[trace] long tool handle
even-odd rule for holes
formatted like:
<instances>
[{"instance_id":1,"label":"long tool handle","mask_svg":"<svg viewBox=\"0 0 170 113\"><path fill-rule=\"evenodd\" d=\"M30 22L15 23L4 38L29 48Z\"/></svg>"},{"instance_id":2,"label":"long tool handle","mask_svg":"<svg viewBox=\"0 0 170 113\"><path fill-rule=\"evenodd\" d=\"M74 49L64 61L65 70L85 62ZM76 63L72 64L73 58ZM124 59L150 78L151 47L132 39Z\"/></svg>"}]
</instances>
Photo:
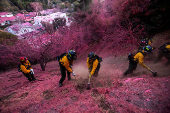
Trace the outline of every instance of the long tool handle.
<instances>
[{"instance_id":1,"label":"long tool handle","mask_svg":"<svg viewBox=\"0 0 170 113\"><path fill-rule=\"evenodd\" d=\"M88 83L89 85L90 83L90 78L89 76Z\"/></svg>"},{"instance_id":2,"label":"long tool handle","mask_svg":"<svg viewBox=\"0 0 170 113\"><path fill-rule=\"evenodd\" d=\"M153 73L155 73L150 69L149 71Z\"/></svg>"},{"instance_id":3,"label":"long tool handle","mask_svg":"<svg viewBox=\"0 0 170 113\"><path fill-rule=\"evenodd\" d=\"M90 84L90 77L89 77L86 89L88 90L91 89Z\"/></svg>"}]
</instances>

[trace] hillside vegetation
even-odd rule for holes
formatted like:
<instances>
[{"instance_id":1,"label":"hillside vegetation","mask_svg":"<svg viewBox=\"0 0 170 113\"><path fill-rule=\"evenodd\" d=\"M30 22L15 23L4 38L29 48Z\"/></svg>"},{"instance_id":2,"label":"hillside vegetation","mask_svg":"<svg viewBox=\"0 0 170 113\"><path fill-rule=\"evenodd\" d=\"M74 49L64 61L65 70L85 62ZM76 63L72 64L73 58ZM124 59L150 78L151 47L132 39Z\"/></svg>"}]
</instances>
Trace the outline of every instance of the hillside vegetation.
<instances>
[{"instance_id":1,"label":"hillside vegetation","mask_svg":"<svg viewBox=\"0 0 170 113\"><path fill-rule=\"evenodd\" d=\"M145 38L152 38L153 34L162 30L163 29L168 29L170 24L169 20L170 10L169 4L165 1L159 0L146 0L142 1L138 0L121 0L123 1L115 0L108 0L103 3L93 4L87 11L83 11L79 10L73 15L74 21L70 27L60 28L56 31L55 30L47 33L40 37L34 38L35 35L33 34L28 35L26 39L19 40L15 43L13 47L9 47L6 45L1 45L5 48L8 48L8 51L0 51L1 54L5 55L5 56L0 56L2 66L0 66L0 70L5 70L10 68L14 65L5 65L9 63L11 64L14 63L14 64L19 63L17 59L21 56L27 56L28 59L31 59L32 63L37 63L37 62L41 64L42 70L45 70L45 64L52 60L61 53L66 52L71 49L73 49L79 53L81 53L81 49L85 46L89 46L100 42L101 44L100 46L104 48L106 47L112 51L108 54L113 54L120 51L125 49L129 49L138 48L139 40ZM8 61L5 54L9 54L10 58ZM18 49L11 49L16 48Z\"/></svg>"},{"instance_id":2,"label":"hillside vegetation","mask_svg":"<svg viewBox=\"0 0 170 113\"><path fill-rule=\"evenodd\" d=\"M170 96L169 98L170 90L170 74L169 70L170 66L164 66L166 59L163 58L160 63L154 64L153 62L159 52L155 49L151 55L145 57L145 63L151 68L158 73L158 77L153 77L151 73L139 65L133 74L128 75L127 77L123 77L123 73L128 67L127 53L133 51L138 51L136 50L125 51L127 54L121 55L121 53L117 52L119 56L112 55L108 56L109 49L100 47L101 43L97 43L88 47L84 47L78 57L73 66L73 71L77 74L76 77L72 76L72 80L68 82L67 78L63 83L63 87L59 87L58 83L61 76L58 61L53 61L48 63L46 67L46 71L41 71L40 65L33 65L33 67L37 81L29 82L23 74L16 68L7 71L0 74L1 91L0 96L0 113L15 112L30 112L53 113L61 112L66 113L95 113L93 112L102 113L166 113L170 113ZM92 77L91 82L91 90L86 90L88 79L88 70L86 64L87 53L94 51L104 59L101 63L101 66L98 77ZM169 34L170 36L170 31L168 30L155 35L153 44L155 48L158 48L160 44L162 44L166 41L170 41Z\"/></svg>"},{"instance_id":3,"label":"hillside vegetation","mask_svg":"<svg viewBox=\"0 0 170 113\"><path fill-rule=\"evenodd\" d=\"M39 113L102 113L170 113L170 76L169 66L164 65L167 60L164 58L158 63L153 63L158 54L158 47L170 40L169 20L170 6L166 1L162 0L107 0L106 2L92 5L90 9L86 11L82 11L78 10L73 16L74 20L70 27L60 28L56 31L52 31L36 38L34 38L34 34L30 34L26 39L16 40L8 39L14 45L7 45L5 39L0 46L0 69L3 70L0 74L0 91L0 112L5 113L15 112L24 113L36 112ZM125 77L124 78L123 73L128 67L128 62L127 55L131 52L135 53L139 45L139 40L144 38L153 38L153 42L152 45L154 49L152 54L146 56L144 60L146 65L158 73L158 77L153 77L152 73L138 65L137 69L131 74ZM77 76L70 76L72 77L71 81L65 80L62 87L59 87L59 81L61 77L60 69L58 61L56 61L56 57L62 53L66 52L71 49L76 51L78 56L73 65L73 69ZM88 53L94 52L103 58L98 77L92 77L90 82L91 90L86 90L89 75L86 63ZM23 74L18 71L17 65L21 56L25 56L32 62L35 75L36 81L29 82Z\"/></svg>"},{"instance_id":4,"label":"hillside vegetation","mask_svg":"<svg viewBox=\"0 0 170 113\"><path fill-rule=\"evenodd\" d=\"M20 12L22 13L23 11L32 12L33 12L35 8L33 7L32 7L31 3L33 3L37 2L42 6L43 10L54 8L58 8L62 9L67 8L71 8L71 4L75 5L74 6L74 11L77 11L77 8L84 10L87 10L89 8L89 4L93 1L91 0L78 0L80 1L76 0L1 0L0 3L0 12L11 12L15 13ZM61 3L66 3L64 4Z\"/></svg>"}]
</instances>

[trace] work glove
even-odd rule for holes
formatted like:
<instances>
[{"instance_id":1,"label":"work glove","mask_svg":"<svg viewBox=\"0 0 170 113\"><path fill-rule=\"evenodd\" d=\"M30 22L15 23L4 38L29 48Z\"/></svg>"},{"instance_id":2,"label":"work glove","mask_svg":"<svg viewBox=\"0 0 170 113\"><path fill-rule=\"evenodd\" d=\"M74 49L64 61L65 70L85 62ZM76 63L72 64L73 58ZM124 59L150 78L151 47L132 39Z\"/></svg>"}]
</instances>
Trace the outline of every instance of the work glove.
<instances>
[{"instance_id":1,"label":"work glove","mask_svg":"<svg viewBox=\"0 0 170 113\"><path fill-rule=\"evenodd\" d=\"M76 75L73 71L72 74L74 77Z\"/></svg>"},{"instance_id":2,"label":"work glove","mask_svg":"<svg viewBox=\"0 0 170 113\"><path fill-rule=\"evenodd\" d=\"M34 75L34 73L33 69L30 69L32 75L33 73Z\"/></svg>"},{"instance_id":3,"label":"work glove","mask_svg":"<svg viewBox=\"0 0 170 113\"><path fill-rule=\"evenodd\" d=\"M90 74L89 77L90 78L93 76Z\"/></svg>"}]
</instances>

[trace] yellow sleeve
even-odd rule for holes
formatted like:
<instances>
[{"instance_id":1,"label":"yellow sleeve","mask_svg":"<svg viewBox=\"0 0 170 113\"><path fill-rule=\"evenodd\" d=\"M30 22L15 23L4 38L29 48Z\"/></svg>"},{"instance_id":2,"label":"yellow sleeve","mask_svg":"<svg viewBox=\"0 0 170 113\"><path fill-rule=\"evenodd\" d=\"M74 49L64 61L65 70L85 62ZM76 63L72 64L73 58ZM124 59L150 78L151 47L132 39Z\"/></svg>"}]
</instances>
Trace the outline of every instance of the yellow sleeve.
<instances>
[{"instance_id":1,"label":"yellow sleeve","mask_svg":"<svg viewBox=\"0 0 170 113\"><path fill-rule=\"evenodd\" d=\"M65 66L66 69L71 73L72 73L72 69L71 69L69 61L65 55L62 59L60 59L61 64L64 66Z\"/></svg>"},{"instance_id":2,"label":"yellow sleeve","mask_svg":"<svg viewBox=\"0 0 170 113\"><path fill-rule=\"evenodd\" d=\"M170 52L170 45L167 45L166 47Z\"/></svg>"},{"instance_id":3,"label":"yellow sleeve","mask_svg":"<svg viewBox=\"0 0 170 113\"><path fill-rule=\"evenodd\" d=\"M142 53L140 53L138 59L139 64L144 68L148 68L147 67L144 63L144 57Z\"/></svg>"},{"instance_id":4,"label":"yellow sleeve","mask_svg":"<svg viewBox=\"0 0 170 113\"><path fill-rule=\"evenodd\" d=\"M93 67L91 73L91 75L93 75L98 65L98 60L96 59L93 63Z\"/></svg>"},{"instance_id":5,"label":"yellow sleeve","mask_svg":"<svg viewBox=\"0 0 170 113\"><path fill-rule=\"evenodd\" d=\"M90 68L89 57L87 59L87 67Z\"/></svg>"},{"instance_id":6,"label":"yellow sleeve","mask_svg":"<svg viewBox=\"0 0 170 113\"><path fill-rule=\"evenodd\" d=\"M27 70L24 65L20 65L20 70L21 68L22 72L26 74L30 72L30 70Z\"/></svg>"}]
</instances>

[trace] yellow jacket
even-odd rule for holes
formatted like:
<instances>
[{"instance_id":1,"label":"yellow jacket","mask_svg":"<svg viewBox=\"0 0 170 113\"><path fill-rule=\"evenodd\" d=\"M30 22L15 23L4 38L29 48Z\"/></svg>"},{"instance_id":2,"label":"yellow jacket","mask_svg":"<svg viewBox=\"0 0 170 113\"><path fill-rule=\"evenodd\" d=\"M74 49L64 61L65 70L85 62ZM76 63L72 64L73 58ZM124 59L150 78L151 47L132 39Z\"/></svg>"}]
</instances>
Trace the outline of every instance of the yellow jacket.
<instances>
[{"instance_id":1,"label":"yellow jacket","mask_svg":"<svg viewBox=\"0 0 170 113\"><path fill-rule=\"evenodd\" d=\"M147 68L147 67L144 63L144 55L140 52L138 52L134 57L134 61L135 61L141 65L142 67Z\"/></svg>"},{"instance_id":2,"label":"yellow jacket","mask_svg":"<svg viewBox=\"0 0 170 113\"><path fill-rule=\"evenodd\" d=\"M170 52L170 45L167 45L166 47Z\"/></svg>"},{"instance_id":3,"label":"yellow jacket","mask_svg":"<svg viewBox=\"0 0 170 113\"><path fill-rule=\"evenodd\" d=\"M90 61L88 56L87 61L87 66L88 68L92 68L91 73L91 75L93 75L98 65L99 61L97 59L93 61Z\"/></svg>"},{"instance_id":4,"label":"yellow jacket","mask_svg":"<svg viewBox=\"0 0 170 113\"><path fill-rule=\"evenodd\" d=\"M71 74L73 72L70 66L73 64L73 61L69 61L67 57L68 53L67 55L62 57L59 61L64 67L65 65L65 67Z\"/></svg>"},{"instance_id":5,"label":"yellow jacket","mask_svg":"<svg viewBox=\"0 0 170 113\"><path fill-rule=\"evenodd\" d=\"M27 60L26 63L20 65L20 68L22 72L26 74L30 72L30 69L32 69L31 66L30 62Z\"/></svg>"}]
</instances>

